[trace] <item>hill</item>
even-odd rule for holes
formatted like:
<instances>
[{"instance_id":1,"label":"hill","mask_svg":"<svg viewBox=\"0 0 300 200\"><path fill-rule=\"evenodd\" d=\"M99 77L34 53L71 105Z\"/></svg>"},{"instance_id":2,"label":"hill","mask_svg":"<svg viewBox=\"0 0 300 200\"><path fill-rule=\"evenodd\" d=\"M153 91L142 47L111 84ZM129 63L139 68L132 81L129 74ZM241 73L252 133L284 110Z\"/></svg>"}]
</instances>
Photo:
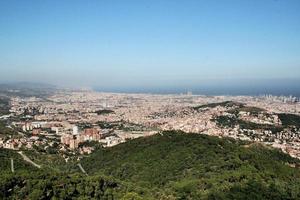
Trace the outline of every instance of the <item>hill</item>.
<instances>
[{"instance_id":1,"label":"hill","mask_svg":"<svg viewBox=\"0 0 300 200\"><path fill-rule=\"evenodd\" d=\"M111 148L101 149L81 161L85 169L91 174L96 174L101 173L133 184L144 189L138 194L144 198L165 199L300 199L300 170L292 167L299 165L299 161L277 150L266 147L259 144L242 142L229 139L222 139L215 137L205 135L193 134L187 134L175 132L164 132L162 136L161 134L146 138L140 138Z\"/></svg>"},{"instance_id":2,"label":"hill","mask_svg":"<svg viewBox=\"0 0 300 200\"><path fill-rule=\"evenodd\" d=\"M11 159L13 159L14 165L14 169L16 172L21 171L25 171L29 172L35 168L33 167L29 164L25 162L21 156L16 152L12 150L4 149L0 149L0 173L11 173Z\"/></svg>"},{"instance_id":3,"label":"hill","mask_svg":"<svg viewBox=\"0 0 300 200\"><path fill-rule=\"evenodd\" d=\"M300 199L300 178L299 161L275 149L259 144L225 138L219 138L205 135L191 134L171 131L144 138L138 138L110 148L101 148L79 161L89 176L80 172L76 164L71 162L62 167L60 162L55 162L49 167L38 169L21 160L20 155L13 151L7 150L1 150L0 191L0 199L128 199L138 200L143 199L167 199L171 200L180 199L277 199ZM16 172L11 174L9 159L2 163L3 158L13 157L16 161ZM41 160L37 158L35 160L40 164Z\"/></svg>"},{"instance_id":4,"label":"hill","mask_svg":"<svg viewBox=\"0 0 300 200\"><path fill-rule=\"evenodd\" d=\"M110 199L114 198L119 199L125 195L125 185L113 179L98 175L92 176L87 176L83 174L75 173L59 172L56 170L51 170L51 167L47 167L42 169L37 168L25 161L16 151L4 149L0 149L0 199L28 199L32 200L51 199ZM14 174L11 170L11 165L10 161L11 157L14 161Z\"/></svg>"}]
</instances>

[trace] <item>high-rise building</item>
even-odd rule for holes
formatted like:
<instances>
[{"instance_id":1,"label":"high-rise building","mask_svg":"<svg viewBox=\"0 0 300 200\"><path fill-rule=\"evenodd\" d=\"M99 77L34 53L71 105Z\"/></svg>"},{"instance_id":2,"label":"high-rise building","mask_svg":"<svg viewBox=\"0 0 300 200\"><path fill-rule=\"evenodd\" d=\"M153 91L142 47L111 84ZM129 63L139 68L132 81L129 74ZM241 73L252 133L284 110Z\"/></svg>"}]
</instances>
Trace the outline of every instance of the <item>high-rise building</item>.
<instances>
[{"instance_id":1,"label":"high-rise building","mask_svg":"<svg viewBox=\"0 0 300 200\"><path fill-rule=\"evenodd\" d=\"M76 139L76 138L73 137L70 141L70 149L74 149L78 148L78 143Z\"/></svg>"},{"instance_id":2,"label":"high-rise building","mask_svg":"<svg viewBox=\"0 0 300 200\"><path fill-rule=\"evenodd\" d=\"M77 126L73 126L73 135L78 135L78 127Z\"/></svg>"}]
</instances>

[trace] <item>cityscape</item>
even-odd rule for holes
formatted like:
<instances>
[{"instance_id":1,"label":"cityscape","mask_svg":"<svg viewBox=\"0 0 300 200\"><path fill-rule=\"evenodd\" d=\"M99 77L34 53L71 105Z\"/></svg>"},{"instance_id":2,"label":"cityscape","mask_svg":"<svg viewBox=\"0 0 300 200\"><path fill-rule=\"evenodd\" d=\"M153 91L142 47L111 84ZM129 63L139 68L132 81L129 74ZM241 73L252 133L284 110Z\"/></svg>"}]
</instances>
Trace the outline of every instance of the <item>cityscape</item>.
<instances>
[{"instance_id":1,"label":"cityscape","mask_svg":"<svg viewBox=\"0 0 300 200\"><path fill-rule=\"evenodd\" d=\"M221 137L230 137L241 140L257 141L278 148L296 158L300 158L299 122L300 106L299 99L295 97L279 97L270 95L258 96L215 96L193 95L190 91L186 94L172 95L103 93L86 90L69 91L56 91L56 93L46 98L30 97L12 97L9 102L10 107L9 113L0 117L10 122L7 127L18 131L18 134L10 136L3 135L0 139L0 147L19 150L23 148L30 149L37 147L47 150L49 148L61 153L72 151L82 154L93 152L93 147L81 145L87 142L96 141L106 147L110 147L138 137L146 137L166 131L176 130L188 133L204 134ZM289 124L295 118L297 123Z\"/></svg>"},{"instance_id":2,"label":"cityscape","mask_svg":"<svg viewBox=\"0 0 300 200\"><path fill-rule=\"evenodd\" d=\"M300 0L295 0L151 0L117 0L113 1L97 0L25 0L0 0L0 200L300 200Z\"/></svg>"}]
</instances>

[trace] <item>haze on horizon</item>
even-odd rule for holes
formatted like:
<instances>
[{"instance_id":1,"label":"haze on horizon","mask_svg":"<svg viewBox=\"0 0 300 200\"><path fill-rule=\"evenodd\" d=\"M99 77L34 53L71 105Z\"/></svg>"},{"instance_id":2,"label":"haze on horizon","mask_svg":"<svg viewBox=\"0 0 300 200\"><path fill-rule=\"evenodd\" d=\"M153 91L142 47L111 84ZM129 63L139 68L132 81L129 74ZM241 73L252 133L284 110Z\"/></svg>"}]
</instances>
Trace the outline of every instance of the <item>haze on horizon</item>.
<instances>
[{"instance_id":1,"label":"haze on horizon","mask_svg":"<svg viewBox=\"0 0 300 200\"><path fill-rule=\"evenodd\" d=\"M193 88L203 85L212 88L240 85L247 87L259 87L260 83L277 87L282 83L296 84L300 78L300 1L294 0L254 0L242 1L238 0L214 1L154 1L134 0L126 1L67 1L33 1L2 0L0 4L0 82L24 81L43 82L59 85L74 86L85 86L109 89L136 88L162 88L166 87ZM289 85L283 84L282 89Z\"/></svg>"}]
</instances>

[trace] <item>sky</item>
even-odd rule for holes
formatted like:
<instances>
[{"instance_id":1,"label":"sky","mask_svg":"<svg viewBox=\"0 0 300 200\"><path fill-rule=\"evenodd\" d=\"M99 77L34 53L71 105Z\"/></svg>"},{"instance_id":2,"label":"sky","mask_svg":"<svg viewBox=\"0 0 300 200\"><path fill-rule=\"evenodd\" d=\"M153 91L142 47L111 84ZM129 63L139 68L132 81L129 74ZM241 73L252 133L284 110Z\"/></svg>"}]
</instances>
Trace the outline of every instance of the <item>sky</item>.
<instances>
[{"instance_id":1,"label":"sky","mask_svg":"<svg viewBox=\"0 0 300 200\"><path fill-rule=\"evenodd\" d=\"M250 87L259 82L291 81L300 80L300 0L292 0L179 0L135 0L95 0L80 1L74 0L28 0L24 1L16 0L0 0L0 81L28 81L49 83L59 85L85 87L94 87L110 89L127 88L149 88L178 87L195 88L205 85L217 87L225 85L245 85Z\"/></svg>"}]
</instances>

